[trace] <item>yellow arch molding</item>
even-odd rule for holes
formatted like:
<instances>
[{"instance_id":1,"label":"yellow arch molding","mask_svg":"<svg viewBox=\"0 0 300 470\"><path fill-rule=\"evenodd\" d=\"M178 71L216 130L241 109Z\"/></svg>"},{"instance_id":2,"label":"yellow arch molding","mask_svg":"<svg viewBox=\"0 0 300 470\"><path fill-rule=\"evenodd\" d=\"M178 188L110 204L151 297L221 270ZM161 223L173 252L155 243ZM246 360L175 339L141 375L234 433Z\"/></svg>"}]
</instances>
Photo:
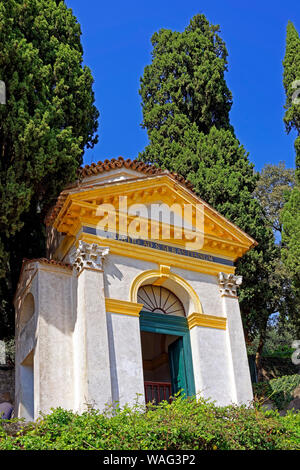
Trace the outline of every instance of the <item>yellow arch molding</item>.
<instances>
[{"instance_id":1,"label":"yellow arch molding","mask_svg":"<svg viewBox=\"0 0 300 470\"><path fill-rule=\"evenodd\" d=\"M137 296L139 287L147 280L155 279L156 280L162 277L172 280L186 290L192 300L194 305L195 313L203 314L202 304L201 303L198 296L195 291L190 285L187 281L178 275L170 271L167 273L165 268L163 274L161 270L151 270L143 272L136 277L132 282L130 288L130 301L136 303L137 303Z\"/></svg>"}]
</instances>

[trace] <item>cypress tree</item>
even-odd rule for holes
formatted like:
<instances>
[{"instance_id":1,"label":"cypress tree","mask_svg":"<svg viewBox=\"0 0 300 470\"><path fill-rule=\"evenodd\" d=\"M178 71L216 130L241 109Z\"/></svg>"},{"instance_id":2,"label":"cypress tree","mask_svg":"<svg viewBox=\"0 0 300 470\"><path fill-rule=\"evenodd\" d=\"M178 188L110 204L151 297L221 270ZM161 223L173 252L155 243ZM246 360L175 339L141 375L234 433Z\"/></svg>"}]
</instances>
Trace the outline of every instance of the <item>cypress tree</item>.
<instances>
[{"instance_id":1,"label":"cypress tree","mask_svg":"<svg viewBox=\"0 0 300 470\"><path fill-rule=\"evenodd\" d=\"M284 263L292 278L292 285L297 304L300 306L300 189L297 185L292 191L284 207L282 217L281 219L283 224L282 241L283 246L282 249L282 258ZM300 333L300 323L299 308L294 320L298 333Z\"/></svg>"},{"instance_id":2,"label":"cypress tree","mask_svg":"<svg viewBox=\"0 0 300 470\"><path fill-rule=\"evenodd\" d=\"M81 42L81 29L71 10L66 7L64 1L54 0L6 0L0 2L0 79L6 84L6 104L0 104L0 276L0 293L1 297L0 312L0 336L12 331L14 325L11 301L23 257L40 256L44 254L43 220L46 212L66 183L75 179L78 166L82 163L84 147L91 147L98 141L96 136L98 112L94 105L94 95L92 89L93 80L90 69L82 64L83 52Z\"/></svg>"},{"instance_id":3,"label":"cypress tree","mask_svg":"<svg viewBox=\"0 0 300 470\"><path fill-rule=\"evenodd\" d=\"M296 186L287 198L287 202L284 207L281 220L283 225L282 240L283 244L282 253L282 257L287 268L293 277L293 282L294 292L300 305L300 37L292 22L288 22L286 40L286 49L283 64L284 68L283 77L283 81L286 97L284 121L288 133L293 129L298 133L295 141L296 165ZM300 323L298 318L298 331L300 331Z\"/></svg>"},{"instance_id":4,"label":"cypress tree","mask_svg":"<svg viewBox=\"0 0 300 470\"><path fill-rule=\"evenodd\" d=\"M262 336L262 341L269 315L277 310L274 300L274 283L269 283L277 253L271 228L266 224L260 204L253 196L258 177L254 170L247 153L236 137L228 115L232 104L231 93L226 84L225 75L227 68L227 51L224 43L219 34L219 26L211 25L204 15L196 15L185 30L181 33L163 29L152 36L152 63L146 67L141 81L140 94L142 99L143 119L142 126L147 129L149 144L139 156L141 160L154 163L162 167L179 173L192 183L197 194L231 221L237 225L258 241L258 246L245 255L237 264L237 271L245 277L240 293L240 302L246 335L250 339L259 330Z\"/></svg>"},{"instance_id":5,"label":"cypress tree","mask_svg":"<svg viewBox=\"0 0 300 470\"><path fill-rule=\"evenodd\" d=\"M296 175L298 179L298 183L300 183L300 113L300 37L292 22L288 22L286 40L286 49L283 64L284 68L283 77L283 81L286 97L284 121L287 133L289 133L293 128L297 133L297 137L295 141L296 161Z\"/></svg>"}]
</instances>

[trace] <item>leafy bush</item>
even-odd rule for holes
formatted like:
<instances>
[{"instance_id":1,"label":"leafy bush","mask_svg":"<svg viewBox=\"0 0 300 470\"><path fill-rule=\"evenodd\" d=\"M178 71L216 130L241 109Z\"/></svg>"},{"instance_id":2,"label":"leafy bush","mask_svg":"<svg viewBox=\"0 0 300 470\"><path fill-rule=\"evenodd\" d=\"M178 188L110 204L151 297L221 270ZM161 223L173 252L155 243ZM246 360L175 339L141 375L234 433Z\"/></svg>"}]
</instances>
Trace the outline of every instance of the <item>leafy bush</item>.
<instances>
[{"instance_id":1,"label":"leafy bush","mask_svg":"<svg viewBox=\"0 0 300 470\"><path fill-rule=\"evenodd\" d=\"M224 450L235 449L244 450L300 449L299 418L291 414L283 419L274 413L268 415L261 410L245 406L235 406L219 407L203 399L184 399L178 396L171 404L164 402L156 406L150 405L146 408L139 405L129 408L109 408L103 413L92 409L80 415L60 408L53 410L51 414L42 416L37 422L21 425L16 431L16 421L0 424L0 449L53 450L95 449L102 450L134 450L138 449L149 450Z\"/></svg>"},{"instance_id":2,"label":"leafy bush","mask_svg":"<svg viewBox=\"0 0 300 470\"><path fill-rule=\"evenodd\" d=\"M281 420L286 430L289 435L289 444L292 448L297 449L299 449L300 437L300 413L295 413L289 410L285 416L281 418Z\"/></svg>"},{"instance_id":3,"label":"leafy bush","mask_svg":"<svg viewBox=\"0 0 300 470\"><path fill-rule=\"evenodd\" d=\"M262 357L267 357L286 358L290 360L292 354L294 350L291 346L293 342L297 336L297 332L294 326L289 322L282 323L277 316L276 318L269 322L267 326L266 334L266 338L262 353ZM247 350L249 355L256 354L258 347L260 339L260 335L258 333L254 338L250 345L247 345Z\"/></svg>"},{"instance_id":4,"label":"leafy bush","mask_svg":"<svg viewBox=\"0 0 300 470\"><path fill-rule=\"evenodd\" d=\"M270 386L273 394L272 399L276 405L278 409L282 409L293 399L292 393L296 387L300 385L300 375L298 374L288 376L284 376L274 379L270 380Z\"/></svg>"},{"instance_id":5,"label":"leafy bush","mask_svg":"<svg viewBox=\"0 0 300 470\"><path fill-rule=\"evenodd\" d=\"M269 399L272 393L272 390L270 386L270 381L265 381L263 382L253 383L252 385L253 389L253 393L256 399Z\"/></svg>"},{"instance_id":6,"label":"leafy bush","mask_svg":"<svg viewBox=\"0 0 300 470\"><path fill-rule=\"evenodd\" d=\"M273 401L276 407L281 411L293 398L292 393L296 387L300 385L300 374L295 374L293 375L284 376L265 382L261 382L253 385L254 394L259 398L269 399Z\"/></svg>"}]
</instances>

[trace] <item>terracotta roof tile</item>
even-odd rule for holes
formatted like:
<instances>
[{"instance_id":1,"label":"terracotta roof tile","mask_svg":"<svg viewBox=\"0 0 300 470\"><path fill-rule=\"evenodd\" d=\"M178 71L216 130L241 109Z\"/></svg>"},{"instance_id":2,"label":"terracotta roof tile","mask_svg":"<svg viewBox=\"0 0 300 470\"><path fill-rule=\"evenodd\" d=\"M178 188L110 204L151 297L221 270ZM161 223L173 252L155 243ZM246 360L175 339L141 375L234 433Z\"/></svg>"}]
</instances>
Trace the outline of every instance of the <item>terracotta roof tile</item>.
<instances>
[{"instance_id":1,"label":"terracotta roof tile","mask_svg":"<svg viewBox=\"0 0 300 470\"><path fill-rule=\"evenodd\" d=\"M52 224L60 210L64 203L69 193L68 191L64 190L59 196L56 202L55 206L52 207L48 213L45 219L45 223L47 227L48 226Z\"/></svg>"},{"instance_id":2,"label":"terracotta roof tile","mask_svg":"<svg viewBox=\"0 0 300 470\"><path fill-rule=\"evenodd\" d=\"M168 170L164 170L155 166L155 165L145 163L137 160L125 159L122 156L117 159L113 158L110 160L99 161L98 163L93 163L90 165L86 165L78 170L79 181L84 178L123 167L131 170L140 172L146 175L154 175L167 174L186 187L190 190L193 190L193 185L184 179L184 177L176 173L169 172ZM70 188L64 190L60 194L54 207L49 212L45 219L46 225L51 225L62 207L69 193L69 189L74 188L74 186L70 186Z\"/></svg>"},{"instance_id":3,"label":"terracotta roof tile","mask_svg":"<svg viewBox=\"0 0 300 470\"><path fill-rule=\"evenodd\" d=\"M126 161L122 156L117 159L113 158L110 160L99 161L98 163L93 163L90 165L86 165L79 170L79 175L84 178L90 176L108 171L115 169L124 167L127 169L131 169L135 171L139 171L148 174L159 174L165 172L161 168L135 160L127 159Z\"/></svg>"},{"instance_id":4,"label":"terracotta roof tile","mask_svg":"<svg viewBox=\"0 0 300 470\"><path fill-rule=\"evenodd\" d=\"M25 265L31 262L38 262L44 264L53 265L63 267L68 269L72 269L73 268L71 264L60 261L55 260L42 257L40 258L30 259L24 258L23 261L23 265Z\"/></svg>"},{"instance_id":5,"label":"terracotta roof tile","mask_svg":"<svg viewBox=\"0 0 300 470\"><path fill-rule=\"evenodd\" d=\"M129 159L125 160L122 156L117 159L113 158L110 160L107 159L102 162L94 163L90 165L86 165L79 169L79 176L83 178L101 173L115 169L124 167L132 170L141 172L147 175L164 174L168 174L173 176L178 181L186 186L190 189L192 189L192 184L186 181L183 176L176 173L170 172L168 170L164 170L154 165L145 163L137 160L133 160Z\"/></svg>"},{"instance_id":6,"label":"terracotta roof tile","mask_svg":"<svg viewBox=\"0 0 300 470\"><path fill-rule=\"evenodd\" d=\"M58 266L71 270L74 268L71 264L65 263L61 261L51 260L46 258L40 257L42 258L37 258L33 259L23 258L22 264L20 272L16 291L14 297L14 302L16 298L17 298L21 283L22 276L27 264L37 262L50 265Z\"/></svg>"}]
</instances>

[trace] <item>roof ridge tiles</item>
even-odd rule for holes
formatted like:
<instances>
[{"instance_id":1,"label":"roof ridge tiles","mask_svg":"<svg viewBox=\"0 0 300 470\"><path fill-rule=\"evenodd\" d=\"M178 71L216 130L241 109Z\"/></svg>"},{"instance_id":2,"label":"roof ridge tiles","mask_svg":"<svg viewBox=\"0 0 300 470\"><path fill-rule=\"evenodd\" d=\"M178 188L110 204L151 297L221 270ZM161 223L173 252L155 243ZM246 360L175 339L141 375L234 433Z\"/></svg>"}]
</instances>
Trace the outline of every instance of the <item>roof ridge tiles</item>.
<instances>
[{"instance_id":1,"label":"roof ridge tiles","mask_svg":"<svg viewBox=\"0 0 300 470\"><path fill-rule=\"evenodd\" d=\"M190 182L186 181L184 177L174 172L170 172L169 170L160 168L154 164L150 163L146 163L136 159L133 160L129 158L125 159L121 155L117 158L106 159L102 161L94 162L85 165L78 169L78 178L81 182L84 178L123 167L129 169L143 173L145 176L150 175L159 175L166 174L172 177L191 191L193 191L193 186ZM46 225L50 225L58 213L64 202L68 194L68 190L67 188L62 191L58 197L55 205L50 210L45 219Z\"/></svg>"}]
</instances>

